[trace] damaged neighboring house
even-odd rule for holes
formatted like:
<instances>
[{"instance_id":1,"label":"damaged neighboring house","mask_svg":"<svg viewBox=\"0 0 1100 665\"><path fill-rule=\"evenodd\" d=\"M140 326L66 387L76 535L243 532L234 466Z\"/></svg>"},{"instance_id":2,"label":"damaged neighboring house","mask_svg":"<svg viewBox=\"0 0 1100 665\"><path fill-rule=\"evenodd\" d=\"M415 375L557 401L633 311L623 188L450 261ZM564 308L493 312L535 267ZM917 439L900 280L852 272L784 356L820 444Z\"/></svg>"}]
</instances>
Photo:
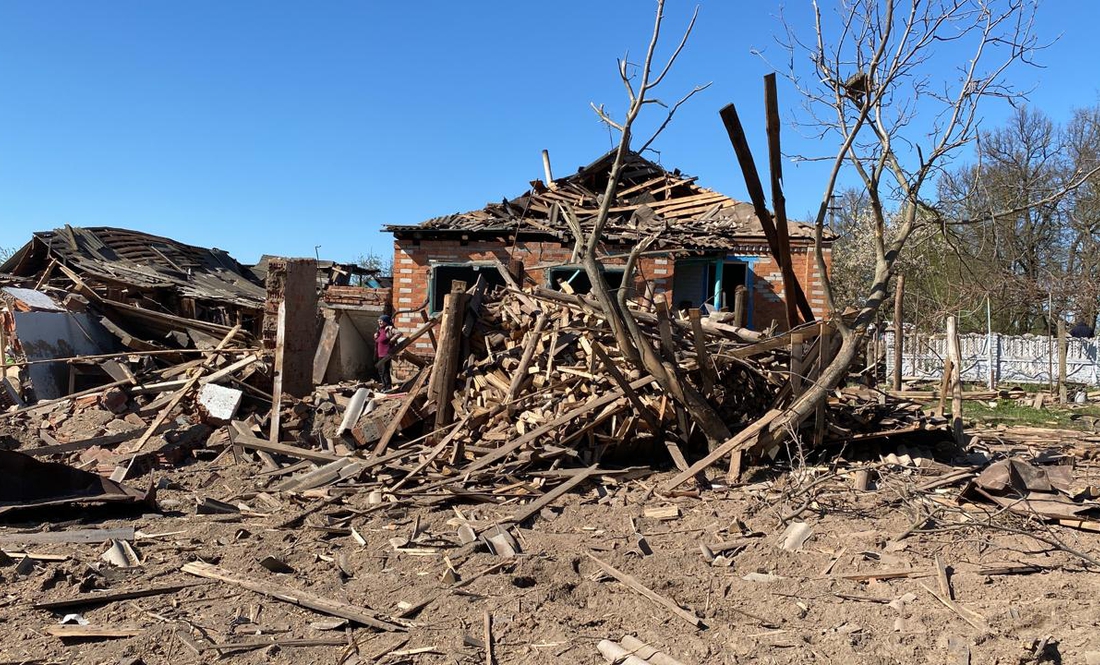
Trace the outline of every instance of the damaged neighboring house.
<instances>
[{"instance_id":1,"label":"damaged neighboring house","mask_svg":"<svg viewBox=\"0 0 1100 665\"><path fill-rule=\"evenodd\" d=\"M118 228L80 228L68 226L38 233L0 266L0 348L4 352L2 403L7 405L59 397L120 378L114 363L83 357L122 352L164 354L164 360L180 361L173 350L212 349L238 326L231 345L244 349L260 342L272 354L287 259L265 256L257 266L243 266L222 250L187 245L168 238ZM374 377L374 346L371 338L379 315L389 310L390 292L377 272L348 264L303 259L304 281L296 288L304 294L304 311L295 312L301 331L291 343L300 347L310 363L307 379L315 383Z\"/></svg>"},{"instance_id":2,"label":"damaged neighboring house","mask_svg":"<svg viewBox=\"0 0 1100 665\"><path fill-rule=\"evenodd\" d=\"M6 360L19 360L25 369L22 376L5 361L4 374L21 399L51 399L112 380L112 365L79 360L85 356L125 351L170 352L175 349L211 348L237 325L242 327L235 341L245 345L261 327L265 290L251 273L222 250L195 247L162 237L118 228L79 228L69 226L38 233L0 266L0 313L4 332L0 342ZM44 361L74 358L65 364ZM11 400L12 390L4 390Z\"/></svg>"},{"instance_id":3,"label":"damaged neighboring house","mask_svg":"<svg viewBox=\"0 0 1100 665\"><path fill-rule=\"evenodd\" d=\"M731 309L739 286L745 290L745 325L761 330L775 322L785 328L782 275L752 206L696 184L696 178L668 170L632 152L626 161L604 240L606 278L612 289L622 286L624 265L630 249L648 237L660 233L650 252L640 259L634 283L626 285L635 294L663 298L675 308L709 306L715 309ZM473 211L434 218L415 225L385 225L384 230L394 234L394 303L396 325L409 333L422 323L419 311L438 312L454 280L472 284L480 277L493 286L505 283L497 266L522 264L527 282L583 294L591 287L574 251L575 240L560 206L571 206L584 228L590 228L605 190L614 152L609 153L569 177L552 180L547 162L547 183L536 180L524 195ZM792 221L788 226L793 269L816 316L825 314L825 302L814 254L813 227ZM421 355L433 353L431 342L418 339L413 350ZM826 237L824 252L827 267L831 261L831 237Z\"/></svg>"}]
</instances>

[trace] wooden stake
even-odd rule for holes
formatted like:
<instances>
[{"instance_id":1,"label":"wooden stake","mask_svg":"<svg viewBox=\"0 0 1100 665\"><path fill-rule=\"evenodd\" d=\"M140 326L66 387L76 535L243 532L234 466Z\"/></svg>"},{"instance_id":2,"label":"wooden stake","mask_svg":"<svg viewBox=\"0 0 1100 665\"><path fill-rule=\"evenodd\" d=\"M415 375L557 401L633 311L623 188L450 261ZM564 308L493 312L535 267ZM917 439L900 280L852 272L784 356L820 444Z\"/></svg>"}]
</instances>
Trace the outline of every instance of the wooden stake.
<instances>
[{"instance_id":1,"label":"wooden stake","mask_svg":"<svg viewBox=\"0 0 1100 665\"><path fill-rule=\"evenodd\" d=\"M957 329L957 322L956 317L952 315L947 318L947 334L948 352L953 366L952 377L952 430L957 445L963 445L964 441L962 413L963 405L963 400L961 376L961 354Z\"/></svg>"},{"instance_id":2,"label":"wooden stake","mask_svg":"<svg viewBox=\"0 0 1100 665\"><path fill-rule=\"evenodd\" d=\"M904 274L898 274L896 281L895 299L893 325L894 329L894 362L892 386L893 390L902 390L902 370L904 343L904 334L903 303L905 278Z\"/></svg>"},{"instance_id":3,"label":"wooden stake","mask_svg":"<svg viewBox=\"0 0 1100 665\"><path fill-rule=\"evenodd\" d=\"M1067 404L1068 400L1067 375L1067 354L1068 344L1065 321L1060 319L1057 326L1058 342L1058 387L1059 403L1063 405Z\"/></svg>"},{"instance_id":4,"label":"wooden stake","mask_svg":"<svg viewBox=\"0 0 1100 665\"><path fill-rule=\"evenodd\" d=\"M485 661L486 665L494 665L495 661L493 649L492 616L487 609L484 613L484 632L485 654Z\"/></svg>"}]
</instances>

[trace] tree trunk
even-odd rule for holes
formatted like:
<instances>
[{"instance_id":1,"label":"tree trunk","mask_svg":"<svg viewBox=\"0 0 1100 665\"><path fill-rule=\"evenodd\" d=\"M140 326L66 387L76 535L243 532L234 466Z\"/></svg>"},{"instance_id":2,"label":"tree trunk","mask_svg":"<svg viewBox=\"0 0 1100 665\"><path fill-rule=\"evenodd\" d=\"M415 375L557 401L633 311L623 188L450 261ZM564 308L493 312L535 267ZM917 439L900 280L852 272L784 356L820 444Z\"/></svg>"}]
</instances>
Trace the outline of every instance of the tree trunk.
<instances>
[{"instance_id":1,"label":"tree trunk","mask_svg":"<svg viewBox=\"0 0 1100 665\"><path fill-rule=\"evenodd\" d=\"M815 413L818 403L824 402L830 393L845 377L851 364L858 357L865 331L860 329L843 336L842 343L837 353L815 382L793 401L779 416L774 419L768 428L768 438L774 446L790 432L795 431L810 415Z\"/></svg>"},{"instance_id":2,"label":"tree trunk","mask_svg":"<svg viewBox=\"0 0 1100 665\"><path fill-rule=\"evenodd\" d=\"M649 373L672 398L684 406L706 436L709 446L714 447L730 438L729 430L716 411L693 386L680 380L673 365L664 363L644 336L630 312L621 308L608 289L600 263L590 251L585 253L583 264L592 285L592 290L603 311L623 355L633 365ZM624 281L631 278L626 274ZM684 431L685 438L690 434Z\"/></svg>"}]
</instances>

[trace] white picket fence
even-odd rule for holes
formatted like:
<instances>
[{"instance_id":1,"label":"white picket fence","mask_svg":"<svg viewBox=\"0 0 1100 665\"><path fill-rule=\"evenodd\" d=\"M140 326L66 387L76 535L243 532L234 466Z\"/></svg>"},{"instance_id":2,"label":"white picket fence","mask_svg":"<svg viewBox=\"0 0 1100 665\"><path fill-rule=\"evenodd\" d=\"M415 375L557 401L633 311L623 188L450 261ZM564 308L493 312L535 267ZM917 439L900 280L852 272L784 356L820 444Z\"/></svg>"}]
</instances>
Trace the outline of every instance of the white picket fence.
<instances>
[{"instance_id":1,"label":"white picket fence","mask_svg":"<svg viewBox=\"0 0 1100 665\"><path fill-rule=\"evenodd\" d=\"M1010 383L1046 384L1057 381L1058 369L1058 351L1056 338L1034 335L1011 336L992 333L959 335L962 361L961 376L963 381L988 384L993 369L993 384ZM907 330L902 356L902 374L904 378L929 379L941 379L946 351L946 337L942 334L930 334ZM1100 387L1100 367L1098 363L1098 339L1069 338L1067 348L1067 382ZM895 357L893 330L885 332L885 352L886 377L892 376Z\"/></svg>"}]
</instances>

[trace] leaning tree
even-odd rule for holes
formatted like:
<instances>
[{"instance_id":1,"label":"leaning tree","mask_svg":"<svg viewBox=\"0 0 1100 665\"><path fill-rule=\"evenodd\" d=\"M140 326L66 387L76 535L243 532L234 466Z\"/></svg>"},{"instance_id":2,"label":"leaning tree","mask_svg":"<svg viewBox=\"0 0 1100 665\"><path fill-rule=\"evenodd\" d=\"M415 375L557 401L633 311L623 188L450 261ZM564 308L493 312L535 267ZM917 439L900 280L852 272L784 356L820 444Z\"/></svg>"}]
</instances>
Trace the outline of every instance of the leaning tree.
<instances>
[{"instance_id":1,"label":"leaning tree","mask_svg":"<svg viewBox=\"0 0 1100 665\"><path fill-rule=\"evenodd\" d=\"M982 110L989 101L1016 102L1025 94L1012 85L1007 73L1017 65L1027 65L1042 46L1034 31L1035 4L1026 0L842 0L826 17L815 1L812 27L803 32L784 22L784 37L779 40L788 56L784 74L802 99L800 125L815 132L818 145L835 146L828 154L808 156L827 165L819 208L814 219L816 260L830 317L841 338L839 349L817 380L780 412L772 412L722 448L736 454L766 440L773 443L793 433L843 379L859 352L866 330L887 298L889 283L913 235L949 225L961 227L1010 215L1061 196L1097 172L1080 173L1060 191L1005 211L985 211L980 217L963 219L947 216L934 199L936 181L948 164L977 139ZM698 421L712 446L730 435L710 404L661 359L642 333L621 292L614 298L602 272L598 252L614 201L623 164L631 149L634 123L648 105L663 105L668 113L658 132L698 87L674 105L664 105L653 96L689 37L694 18L663 68L654 68L654 53L660 37L664 1L658 0L654 30L643 61L631 75L631 66L624 58L617 69L630 101L624 118L614 119L600 106L594 107L602 120L620 133L600 211L584 224L566 209L595 296L627 361L647 372ZM860 289L855 309L842 315L828 273L823 249L830 203L845 177L858 181L871 238L866 281ZM644 241L633 249L630 263L650 245Z\"/></svg>"}]
</instances>

